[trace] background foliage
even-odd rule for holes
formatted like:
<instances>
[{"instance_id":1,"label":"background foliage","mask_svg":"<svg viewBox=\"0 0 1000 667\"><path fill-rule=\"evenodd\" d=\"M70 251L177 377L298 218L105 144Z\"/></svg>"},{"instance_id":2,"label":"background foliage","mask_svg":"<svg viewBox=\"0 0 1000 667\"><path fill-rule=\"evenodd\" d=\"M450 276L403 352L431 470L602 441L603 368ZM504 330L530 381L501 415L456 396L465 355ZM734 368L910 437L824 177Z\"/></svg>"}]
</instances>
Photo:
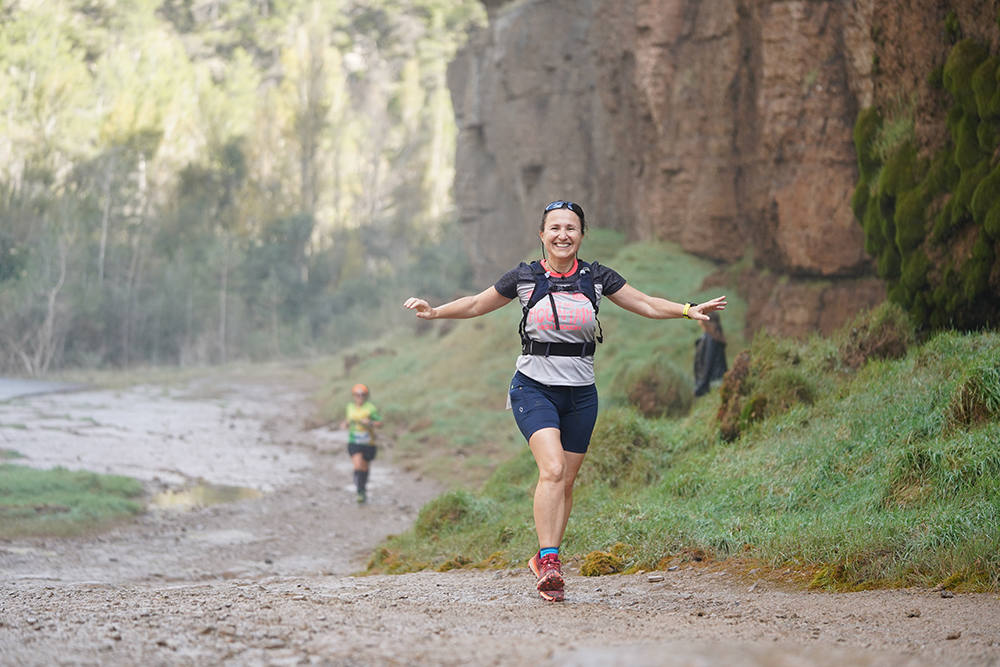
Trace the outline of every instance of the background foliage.
<instances>
[{"instance_id":1,"label":"background foliage","mask_svg":"<svg viewBox=\"0 0 1000 667\"><path fill-rule=\"evenodd\" d=\"M951 101L944 144L938 149L920 148L914 133L913 105L905 103L865 109L860 113L853 131L859 166L859 182L852 201L854 212L864 228L866 250L877 259L878 274L887 281L889 298L905 308L919 327L938 330L951 327L968 330L1000 325L1000 81L1000 57L970 38L956 42L942 68L928 74L929 84L945 90Z\"/></svg>"},{"instance_id":2,"label":"background foliage","mask_svg":"<svg viewBox=\"0 0 1000 667\"><path fill-rule=\"evenodd\" d=\"M16 0L0 2L0 224L0 371L36 374L58 367L213 362L334 348L350 338L364 337L386 322L381 300L397 300L396 285L413 285L434 298L463 280L463 268L450 260L440 268L434 257L447 254L453 173L454 125L444 68L471 25L483 20L481 4L470 0L274 0L136 0L126 3ZM423 277L429 264L441 275Z\"/></svg>"}]
</instances>

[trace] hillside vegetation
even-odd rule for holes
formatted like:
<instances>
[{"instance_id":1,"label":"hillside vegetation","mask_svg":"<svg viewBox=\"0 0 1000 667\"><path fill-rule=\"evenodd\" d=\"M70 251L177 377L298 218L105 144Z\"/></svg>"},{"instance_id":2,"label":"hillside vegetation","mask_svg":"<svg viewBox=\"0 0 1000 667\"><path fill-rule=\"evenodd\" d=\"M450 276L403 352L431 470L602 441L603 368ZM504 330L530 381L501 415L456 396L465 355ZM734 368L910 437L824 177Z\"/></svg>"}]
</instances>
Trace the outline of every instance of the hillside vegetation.
<instances>
[{"instance_id":1,"label":"hillside vegetation","mask_svg":"<svg viewBox=\"0 0 1000 667\"><path fill-rule=\"evenodd\" d=\"M14 0L0 4L0 103L5 111L0 142L0 372L32 376L75 369L99 369L171 364L185 366L280 358L322 352L365 338L384 325L372 304L389 284L411 280L407 267L429 260L454 218L451 192L456 131L445 68L471 27L485 21L484 8L474 0L401 0L179 2L152 0L118 3ZM454 275L462 272L460 261L445 265Z\"/></svg>"},{"instance_id":2,"label":"hillside vegetation","mask_svg":"<svg viewBox=\"0 0 1000 667\"><path fill-rule=\"evenodd\" d=\"M629 366L663 356L686 370L697 331L687 322L650 322L608 306L601 313L608 339L597 358L602 405L590 455L581 473L563 552L589 574L657 568L679 561L733 559L748 568L783 573L813 586L843 589L935 583L962 590L1000 590L1000 338L994 333L965 334L946 332L916 343L907 318L893 305L862 315L834 338L797 341L758 336L748 347L738 338L742 304L728 289L733 306L724 316L732 370L723 386L679 418L646 418L626 403L622 383ZM372 572L519 565L536 547L531 516L531 492L537 476L531 456L502 405L516 350L516 315L509 306L484 319L419 327L409 338L369 349L348 374L330 367L330 411L338 411L348 382L367 381L400 434L390 450L400 463L450 479L455 488L426 506L413 530L384 542L368 564ZM634 285L657 294L692 300L727 289L697 289L712 269L665 246L626 246L615 252L616 238L603 236L597 258L620 270Z\"/></svg>"}]
</instances>

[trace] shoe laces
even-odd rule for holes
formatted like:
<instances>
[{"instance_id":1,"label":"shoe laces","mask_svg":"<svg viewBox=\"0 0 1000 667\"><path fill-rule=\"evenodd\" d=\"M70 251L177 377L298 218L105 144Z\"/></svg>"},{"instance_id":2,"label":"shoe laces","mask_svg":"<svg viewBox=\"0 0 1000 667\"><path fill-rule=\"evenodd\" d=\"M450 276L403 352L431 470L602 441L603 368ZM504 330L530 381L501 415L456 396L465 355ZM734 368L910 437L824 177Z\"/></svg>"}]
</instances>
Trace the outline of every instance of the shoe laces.
<instances>
[{"instance_id":1,"label":"shoe laces","mask_svg":"<svg viewBox=\"0 0 1000 667\"><path fill-rule=\"evenodd\" d=\"M555 568L556 570L561 572L561 563L557 554L548 554L541 557L540 564L542 569Z\"/></svg>"}]
</instances>

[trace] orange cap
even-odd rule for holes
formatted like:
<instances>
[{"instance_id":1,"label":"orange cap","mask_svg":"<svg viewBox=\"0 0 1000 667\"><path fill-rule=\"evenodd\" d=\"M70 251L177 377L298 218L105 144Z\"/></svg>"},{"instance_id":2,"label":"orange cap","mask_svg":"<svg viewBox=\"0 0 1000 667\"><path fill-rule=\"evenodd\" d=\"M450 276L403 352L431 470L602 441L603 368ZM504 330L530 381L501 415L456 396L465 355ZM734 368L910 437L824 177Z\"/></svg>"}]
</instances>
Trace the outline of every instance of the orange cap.
<instances>
[{"instance_id":1,"label":"orange cap","mask_svg":"<svg viewBox=\"0 0 1000 667\"><path fill-rule=\"evenodd\" d=\"M360 384L355 384L352 388L352 394L357 393L362 393L366 395L370 393L367 386L359 383Z\"/></svg>"}]
</instances>

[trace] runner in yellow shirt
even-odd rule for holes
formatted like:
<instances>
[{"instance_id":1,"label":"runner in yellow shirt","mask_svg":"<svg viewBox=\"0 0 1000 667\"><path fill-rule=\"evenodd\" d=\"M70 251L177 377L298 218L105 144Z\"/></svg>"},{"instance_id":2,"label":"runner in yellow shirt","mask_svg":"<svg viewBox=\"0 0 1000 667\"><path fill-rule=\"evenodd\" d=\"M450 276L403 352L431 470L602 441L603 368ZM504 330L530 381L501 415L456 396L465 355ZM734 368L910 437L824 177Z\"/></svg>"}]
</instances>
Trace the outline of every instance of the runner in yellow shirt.
<instances>
[{"instance_id":1,"label":"runner in yellow shirt","mask_svg":"<svg viewBox=\"0 0 1000 667\"><path fill-rule=\"evenodd\" d=\"M381 425L382 419L377 409L369 400L369 388L363 384L356 384L352 389L353 401L346 406L346 418L341 423L341 429L348 429L348 452L351 457L354 468L354 479L357 491L357 503L366 503L366 488L369 472L369 464L376 457L375 428Z\"/></svg>"}]
</instances>

